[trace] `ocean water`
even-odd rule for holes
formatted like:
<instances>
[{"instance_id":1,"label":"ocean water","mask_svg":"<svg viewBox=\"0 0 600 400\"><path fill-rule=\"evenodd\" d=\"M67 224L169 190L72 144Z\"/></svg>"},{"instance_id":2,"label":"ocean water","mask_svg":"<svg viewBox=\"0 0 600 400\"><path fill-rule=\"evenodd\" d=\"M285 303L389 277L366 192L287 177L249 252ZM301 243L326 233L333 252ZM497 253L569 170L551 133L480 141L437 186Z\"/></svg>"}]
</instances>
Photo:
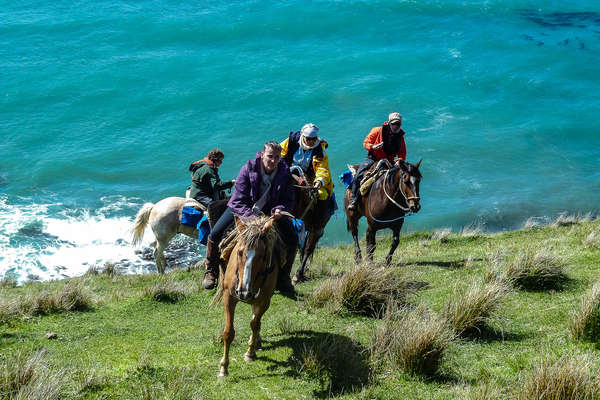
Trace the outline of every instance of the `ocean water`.
<instances>
[{"instance_id":1,"label":"ocean water","mask_svg":"<svg viewBox=\"0 0 600 400\"><path fill-rule=\"evenodd\" d=\"M35 0L1 1L0 22L0 276L46 280L82 274L91 266L114 262L130 274L154 270L149 248L154 236L147 230L141 250L130 247L128 230L140 205L170 196L183 196L190 179L186 167L217 145L227 154L219 173L223 179L233 179L244 161L254 156L266 140L282 140L305 123L313 121L330 144L328 152L338 200L343 198L343 186L337 178L349 163L358 163L365 157L362 141L372 127L381 124L392 110L403 114L409 161L422 159L421 212L407 219L403 232L449 228L476 227L485 231L517 229L530 220L546 223L562 213L596 215L600 209L600 3L588 1L371 1L210 1L188 2L151 0L131 2L113 0L52 2ZM205 248L180 237L169 250L170 266L182 266L201 258ZM322 245L351 242L341 210L330 221Z\"/></svg>"}]
</instances>

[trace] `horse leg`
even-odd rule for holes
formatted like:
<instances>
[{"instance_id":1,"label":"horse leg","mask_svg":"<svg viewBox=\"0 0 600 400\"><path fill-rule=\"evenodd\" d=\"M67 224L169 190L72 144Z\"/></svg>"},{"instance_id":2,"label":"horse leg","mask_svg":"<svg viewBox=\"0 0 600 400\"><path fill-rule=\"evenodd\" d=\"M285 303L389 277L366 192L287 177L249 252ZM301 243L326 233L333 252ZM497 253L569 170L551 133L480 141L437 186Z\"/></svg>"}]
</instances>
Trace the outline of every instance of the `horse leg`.
<instances>
[{"instance_id":1,"label":"horse leg","mask_svg":"<svg viewBox=\"0 0 600 400\"><path fill-rule=\"evenodd\" d=\"M392 228L393 232L393 236L391 246L388 254L386 258L386 266L389 266L391 262L392 256L396 249L399 243L399 236L400 230L402 226L401 222L400 225L396 227Z\"/></svg>"},{"instance_id":2,"label":"horse leg","mask_svg":"<svg viewBox=\"0 0 600 400\"><path fill-rule=\"evenodd\" d=\"M244 356L244 360L247 362L255 361L257 357L256 356L256 349L260 348L260 336L261 320L262 316L266 311L270 304L270 299L264 303L252 304L253 317L250 324L251 330L251 335L248 342L249 347L247 351Z\"/></svg>"},{"instance_id":3,"label":"horse leg","mask_svg":"<svg viewBox=\"0 0 600 400\"><path fill-rule=\"evenodd\" d=\"M325 230L321 229L316 232L308 232L307 238L301 260L301 265L293 279L293 283L296 284L300 282L306 281L305 272L309 260L311 260L317 244L319 240L322 236Z\"/></svg>"},{"instance_id":4,"label":"horse leg","mask_svg":"<svg viewBox=\"0 0 600 400\"><path fill-rule=\"evenodd\" d=\"M366 235L367 257L367 258L369 262L373 262L373 254L375 250L376 246L376 230L370 226L367 228Z\"/></svg>"},{"instance_id":5,"label":"horse leg","mask_svg":"<svg viewBox=\"0 0 600 400\"><path fill-rule=\"evenodd\" d=\"M352 236L354 240L354 254L355 262L359 264L362 260L362 255L359 243L358 232L358 224L356 223L351 226L351 230Z\"/></svg>"},{"instance_id":6,"label":"horse leg","mask_svg":"<svg viewBox=\"0 0 600 400\"><path fill-rule=\"evenodd\" d=\"M160 274L164 274L166 267L166 261L164 255L164 251L168 242L162 242L164 241L157 239L155 243L155 248L153 254L157 268L157 269Z\"/></svg>"},{"instance_id":7,"label":"horse leg","mask_svg":"<svg viewBox=\"0 0 600 400\"><path fill-rule=\"evenodd\" d=\"M218 377L221 378L228 375L229 353L230 346L235 336L234 321L234 315L237 302L234 298L232 298L228 291L224 291L223 295L223 299L225 318L225 327L223 332L224 350L224 354L220 364L220 371Z\"/></svg>"}]
</instances>

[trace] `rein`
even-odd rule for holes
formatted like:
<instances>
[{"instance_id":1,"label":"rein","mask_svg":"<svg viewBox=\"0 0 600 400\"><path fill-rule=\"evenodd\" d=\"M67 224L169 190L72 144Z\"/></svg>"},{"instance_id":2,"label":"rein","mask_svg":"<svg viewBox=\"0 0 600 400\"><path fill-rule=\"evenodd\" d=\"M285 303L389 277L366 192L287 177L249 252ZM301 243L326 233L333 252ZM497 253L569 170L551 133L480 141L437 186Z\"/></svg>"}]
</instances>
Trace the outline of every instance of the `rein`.
<instances>
[{"instance_id":1,"label":"rein","mask_svg":"<svg viewBox=\"0 0 600 400\"><path fill-rule=\"evenodd\" d=\"M386 185L387 179L390 169L388 169L383 177L383 190L386 197L397 207L405 213L405 214L399 217L393 219L387 220L380 220L374 217L372 212L371 203L371 197L373 192L372 187L369 191L368 206L371 217L373 220L379 223L388 223L397 221L406 217L414 215L410 210L410 208L405 207L401 205L392 198L388 193L386 189ZM402 195L406 201L407 205L409 200L413 199L420 199L414 196L408 197L406 195L402 189L402 182L399 186L399 190Z\"/></svg>"}]
</instances>

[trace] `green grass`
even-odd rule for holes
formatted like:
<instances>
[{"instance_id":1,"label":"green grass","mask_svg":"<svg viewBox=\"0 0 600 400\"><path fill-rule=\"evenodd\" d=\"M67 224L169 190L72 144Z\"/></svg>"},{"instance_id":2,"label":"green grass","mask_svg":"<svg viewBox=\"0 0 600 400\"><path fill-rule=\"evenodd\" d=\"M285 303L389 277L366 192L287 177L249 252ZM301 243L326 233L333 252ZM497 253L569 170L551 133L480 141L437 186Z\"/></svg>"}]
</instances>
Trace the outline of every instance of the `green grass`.
<instances>
[{"instance_id":1,"label":"green grass","mask_svg":"<svg viewBox=\"0 0 600 400\"><path fill-rule=\"evenodd\" d=\"M316 307L310 304L311 295L330 279L339 280L354 267L352 246L318 248L307 276L313 279L299 286L296 300L276 294L263 319L261 334L263 347L254 363L243 362L249 336L250 307L238 304L235 322L236 336L230 354L230 376L219 382L216 377L223 347L219 337L223 327L223 306L211 306L214 291L201 290L202 271L196 269L172 271L164 277L91 273L69 280L27 284L15 287L8 281L0 286L0 354L0 400L32 395L41 398L91 399L225 399L234 398L455 399L483 398L506 399L535 396L523 391L531 385L554 387L546 370L566 371L565 366L578 366L585 359L585 368L598 371L599 342L575 339L569 330L576 312L600 275L600 247L595 244L600 221L593 220L490 235L481 233L419 233L404 235L389 268L390 277L410 290L402 301L407 311L426 309L430 319L439 323L449 302L455 305L457 293L468 293L474 282L487 282L501 258L508 263L530 248L543 248L549 255L567 261L563 269L570 281L558 290L546 286L534 291L517 287L499 299L482 324L470 334L444 339L443 357L434 358L435 373L423 373L397 358L406 351L405 338L376 347L389 321L369 313L339 312L339 307ZM596 391L598 374L574 374L569 387ZM391 238L380 235L373 270L383 266ZM34 312L31 299L43 299L49 294L60 300L42 312ZM74 297L58 296L76 286L85 297L85 306L68 307ZM387 357L375 350L388 347L390 351ZM56 332L57 339L46 339L47 332Z\"/></svg>"}]
</instances>

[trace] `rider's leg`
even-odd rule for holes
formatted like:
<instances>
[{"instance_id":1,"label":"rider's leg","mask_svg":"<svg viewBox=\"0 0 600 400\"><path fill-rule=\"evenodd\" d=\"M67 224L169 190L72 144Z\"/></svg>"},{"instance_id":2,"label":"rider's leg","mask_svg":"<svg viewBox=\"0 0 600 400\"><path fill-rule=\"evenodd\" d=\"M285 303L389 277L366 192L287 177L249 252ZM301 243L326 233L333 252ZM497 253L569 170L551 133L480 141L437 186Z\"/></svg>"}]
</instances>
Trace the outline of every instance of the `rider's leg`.
<instances>
[{"instance_id":1,"label":"rider's leg","mask_svg":"<svg viewBox=\"0 0 600 400\"><path fill-rule=\"evenodd\" d=\"M371 167L375 160L368 156L359 166L353 181L352 186L350 202L348 208L348 209L353 210L357 208L360 197L360 185L365 172Z\"/></svg>"},{"instance_id":2,"label":"rider's leg","mask_svg":"<svg viewBox=\"0 0 600 400\"><path fill-rule=\"evenodd\" d=\"M220 255L219 246L224 234L234 221L233 211L228 207L216 223L208 237L206 252L206 270L203 282L203 287L206 289L213 289L216 285L217 280L219 276Z\"/></svg>"},{"instance_id":3,"label":"rider's leg","mask_svg":"<svg viewBox=\"0 0 600 400\"><path fill-rule=\"evenodd\" d=\"M279 219L277 222L277 226L279 230L280 234L286 245L286 249L284 251L286 252L285 263L281 267L278 274L277 285L278 290L283 293L294 293L294 287L292 284L290 277L298 245L298 239L296 231L290 219L284 217Z\"/></svg>"}]
</instances>

